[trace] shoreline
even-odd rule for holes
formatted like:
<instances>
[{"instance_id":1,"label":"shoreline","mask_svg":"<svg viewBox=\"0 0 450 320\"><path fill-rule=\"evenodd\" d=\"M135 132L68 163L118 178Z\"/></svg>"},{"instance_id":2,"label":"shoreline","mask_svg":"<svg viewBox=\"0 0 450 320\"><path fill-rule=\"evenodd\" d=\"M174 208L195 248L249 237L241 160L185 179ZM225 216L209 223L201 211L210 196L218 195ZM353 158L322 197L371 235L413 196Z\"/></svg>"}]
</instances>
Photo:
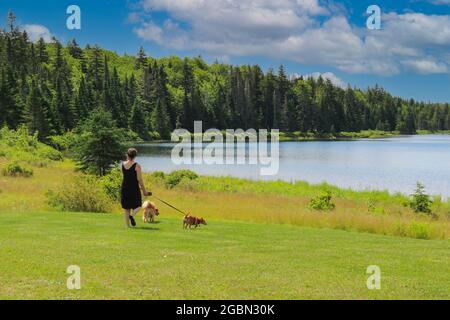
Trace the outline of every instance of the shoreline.
<instances>
[{"instance_id":1,"label":"shoreline","mask_svg":"<svg viewBox=\"0 0 450 320\"><path fill-rule=\"evenodd\" d=\"M311 182L299 179L290 181L281 179L272 180L268 179L256 179L248 177L238 177L230 175L216 175L200 174L190 169L177 169L179 170L162 171L158 170L152 171L143 171L144 174L151 177L153 174L162 172L166 175L169 175L174 172L181 171L185 171L185 170L194 172L199 178L213 182L231 184L237 183L241 186L250 185L263 185L268 187L266 191L268 193L274 193L269 190L270 184L275 184L283 186L296 186L300 185L307 186L313 189L329 189L338 194L364 194L368 195L373 194L383 194L393 198L404 198L405 200L410 198L412 194L405 193L401 191L394 191L387 189L377 189L369 187L362 189L340 186L326 181L318 182ZM436 200L437 199L444 202L450 201L450 196L446 196L442 194L427 194L432 198Z\"/></svg>"},{"instance_id":2,"label":"shoreline","mask_svg":"<svg viewBox=\"0 0 450 320\"><path fill-rule=\"evenodd\" d=\"M419 130L414 134L402 134L399 132L394 131L394 132L371 130L366 130L359 132L343 132L335 134L323 134L299 132L280 132L280 137L279 142L298 142L321 141L354 141L362 139L377 139L424 135L450 135L450 131L446 130L437 131L423 130ZM127 143L135 145L154 143L152 144L165 143L175 143L168 139L158 139L154 140L132 141ZM195 137L192 133L191 138Z\"/></svg>"}]
</instances>

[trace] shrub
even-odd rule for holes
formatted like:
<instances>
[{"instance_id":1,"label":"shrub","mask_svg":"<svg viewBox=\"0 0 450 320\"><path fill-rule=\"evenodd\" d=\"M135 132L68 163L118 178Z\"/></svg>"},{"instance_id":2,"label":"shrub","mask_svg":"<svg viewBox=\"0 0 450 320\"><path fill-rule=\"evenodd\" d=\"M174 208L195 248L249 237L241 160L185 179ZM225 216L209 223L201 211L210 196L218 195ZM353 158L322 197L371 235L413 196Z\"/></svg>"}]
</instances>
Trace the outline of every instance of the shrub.
<instances>
[{"instance_id":1,"label":"shrub","mask_svg":"<svg viewBox=\"0 0 450 320\"><path fill-rule=\"evenodd\" d=\"M156 171L151 174L152 178L157 179L159 179L164 180L166 176L166 174L164 172L160 171Z\"/></svg>"},{"instance_id":2,"label":"shrub","mask_svg":"<svg viewBox=\"0 0 450 320\"><path fill-rule=\"evenodd\" d=\"M431 238L430 229L428 225L418 222L413 221L410 225L409 228L409 236L414 237L412 238L427 240Z\"/></svg>"},{"instance_id":3,"label":"shrub","mask_svg":"<svg viewBox=\"0 0 450 320\"><path fill-rule=\"evenodd\" d=\"M57 191L48 191L47 196L49 205L62 211L83 212L107 212L111 209L112 203L102 188L97 178L92 176L83 175L75 178L74 180L65 184Z\"/></svg>"},{"instance_id":4,"label":"shrub","mask_svg":"<svg viewBox=\"0 0 450 320\"><path fill-rule=\"evenodd\" d=\"M189 192L194 192L198 190L198 184L199 180L195 179L194 180L186 179L182 179L178 185L177 188L179 188L184 191Z\"/></svg>"},{"instance_id":5,"label":"shrub","mask_svg":"<svg viewBox=\"0 0 450 320\"><path fill-rule=\"evenodd\" d=\"M25 167L16 162L9 164L2 171L4 172L2 172L4 176L19 177L29 177L33 176L33 170Z\"/></svg>"},{"instance_id":6,"label":"shrub","mask_svg":"<svg viewBox=\"0 0 450 320\"><path fill-rule=\"evenodd\" d=\"M335 205L332 201L332 195L330 191L326 191L326 192L312 199L311 200L309 206L311 209L323 211L329 210L328 211L335 209Z\"/></svg>"},{"instance_id":7,"label":"shrub","mask_svg":"<svg viewBox=\"0 0 450 320\"><path fill-rule=\"evenodd\" d=\"M198 176L196 173L189 170L179 170L173 172L166 176L165 182L166 188L171 189L179 185L182 180L194 180L198 178Z\"/></svg>"},{"instance_id":8,"label":"shrub","mask_svg":"<svg viewBox=\"0 0 450 320\"><path fill-rule=\"evenodd\" d=\"M432 203L430 196L425 193L425 190L424 185L419 182L418 181L417 186L415 193L412 195L412 199L409 204L411 209L415 211L413 212L420 213L424 213L431 216L433 215L430 207Z\"/></svg>"},{"instance_id":9,"label":"shrub","mask_svg":"<svg viewBox=\"0 0 450 320\"><path fill-rule=\"evenodd\" d=\"M107 175L101 178L100 183L103 189L103 190L110 199L114 201L120 201L121 195L122 173L120 168L116 167Z\"/></svg>"},{"instance_id":10,"label":"shrub","mask_svg":"<svg viewBox=\"0 0 450 320\"><path fill-rule=\"evenodd\" d=\"M29 135L26 127L23 126L16 130L10 130L5 127L0 130L0 147L2 156L15 160L26 161L30 163L49 161L49 160L58 161L62 160L62 154L51 147L39 142L37 135Z\"/></svg>"},{"instance_id":11,"label":"shrub","mask_svg":"<svg viewBox=\"0 0 450 320\"><path fill-rule=\"evenodd\" d=\"M130 142L136 143L140 143L144 141L139 135L131 130L124 130L123 133L123 137L125 141Z\"/></svg>"},{"instance_id":12,"label":"shrub","mask_svg":"<svg viewBox=\"0 0 450 320\"><path fill-rule=\"evenodd\" d=\"M78 143L79 135L72 131L67 131L67 132L61 135L49 137L49 144L56 149L60 151L68 151L74 149Z\"/></svg>"},{"instance_id":13,"label":"shrub","mask_svg":"<svg viewBox=\"0 0 450 320\"><path fill-rule=\"evenodd\" d=\"M39 158L42 159L46 159L54 161L59 161L63 160L63 156L62 156L61 152L58 151L46 145L43 145L39 147L36 153Z\"/></svg>"}]
</instances>

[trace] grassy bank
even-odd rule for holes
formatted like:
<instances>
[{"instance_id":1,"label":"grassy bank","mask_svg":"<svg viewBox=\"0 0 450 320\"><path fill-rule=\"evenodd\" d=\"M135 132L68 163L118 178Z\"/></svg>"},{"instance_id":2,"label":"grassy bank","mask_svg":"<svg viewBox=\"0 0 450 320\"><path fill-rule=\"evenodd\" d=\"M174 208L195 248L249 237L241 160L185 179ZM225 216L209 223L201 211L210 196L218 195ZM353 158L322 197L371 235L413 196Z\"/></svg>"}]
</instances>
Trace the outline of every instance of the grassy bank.
<instances>
[{"instance_id":1,"label":"grassy bank","mask_svg":"<svg viewBox=\"0 0 450 320\"><path fill-rule=\"evenodd\" d=\"M325 141L344 140L367 139L376 139L397 137L403 135L398 131L391 131L369 130L363 130L359 132L349 132L329 133L307 132L280 132L279 140L282 142L297 141ZM418 130L417 133L419 135L434 135L438 134L449 135L450 131L446 130L430 131L432 130ZM170 140L161 140L157 138L148 142L156 143L171 142ZM134 143L142 143L142 141L138 141ZM225 130L221 132L225 135ZM196 135L192 134L192 138Z\"/></svg>"},{"instance_id":2,"label":"grassy bank","mask_svg":"<svg viewBox=\"0 0 450 320\"><path fill-rule=\"evenodd\" d=\"M366 191L360 192L342 189L325 184L311 185L305 182L290 183L281 181L265 182L231 178L199 177L193 180L182 179L168 189L167 184L168 177L163 177L159 174L145 175L148 187L157 195L183 209L208 218L236 220L254 222L283 224L364 232L424 239L450 239L450 204L437 199L433 202L432 209L436 217L431 217L413 212L408 205L409 199L401 194L391 195L387 192ZM33 167L34 175L28 178L4 176L0 177L0 211L39 211L58 210L49 206L47 194L49 190L62 192L74 196L74 202L83 201L82 197L93 194L91 186L87 184L78 185L78 181L84 179L81 174L75 172L73 163L69 159L61 162L53 162L42 167ZM331 192L335 209L330 211L313 210L309 206L310 200L328 191ZM118 202L110 201L106 211L120 214L120 207ZM159 203L164 215L177 216L176 212ZM0 170L6 165L7 159L0 159Z\"/></svg>"},{"instance_id":3,"label":"grassy bank","mask_svg":"<svg viewBox=\"0 0 450 320\"><path fill-rule=\"evenodd\" d=\"M324 134L313 132L302 132L280 133L280 141L309 141L332 140L340 140L363 139L374 139L392 137L400 135L400 132L392 132L373 130L365 130L358 132L342 132L331 134L332 133Z\"/></svg>"},{"instance_id":4,"label":"grassy bank","mask_svg":"<svg viewBox=\"0 0 450 320\"><path fill-rule=\"evenodd\" d=\"M211 216L219 218L228 218L256 222L265 222L347 230L425 239L450 239L450 201L444 202L436 196L431 206L433 217L423 214L414 212L409 206L410 198L400 194L391 195L388 191L354 191L350 189L343 189L326 184L313 185L306 182L289 183L284 181L254 181L228 177L199 177L195 179L183 179L170 191L163 187L171 181L171 176L156 173L147 177L148 183L159 193L172 201L180 203L194 212L205 212ZM311 199L330 192L335 209L321 211L310 209Z\"/></svg>"},{"instance_id":5,"label":"grassy bank","mask_svg":"<svg viewBox=\"0 0 450 320\"><path fill-rule=\"evenodd\" d=\"M162 217L156 225L142 226L133 230L123 229L121 218L117 215L44 212L37 211L13 212L0 212L0 299L259 299L450 299L448 288L450 262L448 258L448 241L429 241L328 230L321 230L269 224L257 224L210 219L208 226L195 231L183 231L180 218ZM66 288L66 270L69 265L78 265L81 269L81 290L71 291ZM366 270L369 265L377 265L382 269L381 290L368 291Z\"/></svg>"},{"instance_id":6,"label":"grassy bank","mask_svg":"<svg viewBox=\"0 0 450 320\"><path fill-rule=\"evenodd\" d=\"M395 137L403 135L398 131L391 131L368 130L364 130L359 132L341 132L333 134L306 133L304 132L280 133L280 141L305 141L328 140L342 140L365 139L375 139ZM418 130L417 133L419 135L428 135L441 134L446 135L450 134L450 131L446 130L430 131L432 130Z\"/></svg>"}]
</instances>

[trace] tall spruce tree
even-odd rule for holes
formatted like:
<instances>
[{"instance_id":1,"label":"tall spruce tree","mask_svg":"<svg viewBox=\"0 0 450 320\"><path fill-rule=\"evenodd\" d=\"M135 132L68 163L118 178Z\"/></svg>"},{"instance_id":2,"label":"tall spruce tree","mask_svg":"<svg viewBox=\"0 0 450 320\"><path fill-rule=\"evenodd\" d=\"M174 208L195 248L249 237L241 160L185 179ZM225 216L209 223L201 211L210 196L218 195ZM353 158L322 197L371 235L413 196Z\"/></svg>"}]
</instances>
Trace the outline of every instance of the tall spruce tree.
<instances>
[{"instance_id":1,"label":"tall spruce tree","mask_svg":"<svg viewBox=\"0 0 450 320\"><path fill-rule=\"evenodd\" d=\"M161 138L166 139L170 138L170 119L166 109L166 105L162 99L158 99L156 107L153 111L151 115L151 119L152 127L153 131L158 132Z\"/></svg>"},{"instance_id":2,"label":"tall spruce tree","mask_svg":"<svg viewBox=\"0 0 450 320\"><path fill-rule=\"evenodd\" d=\"M138 69L147 67L148 63L147 62L147 57L144 48L141 46L137 54L135 68Z\"/></svg>"},{"instance_id":3,"label":"tall spruce tree","mask_svg":"<svg viewBox=\"0 0 450 320\"><path fill-rule=\"evenodd\" d=\"M148 139L149 133L149 129L147 125L146 119L146 115L143 109L142 100L141 98L136 98L131 111L130 123L129 125L130 129L140 136L143 139Z\"/></svg>"},{"instance_id":4,"label":"tall spruce tree","mask_svg":"<svg viewBox=\"0 0 450 320\"><path fill-rule=\"evenodd\" d=\"M45 109L46 106L39 87L37 85L34 78L31 83L30 93L28 96L26 105L27 113L27 117L26 115L29 130L31 134L37 133L40 140L43 141L48 137L50 132L49 127L49 119L45 117L48 116L48 110Z\"/></svg>"},{"instance_id":5,"label":"tall spruce tree","mask_svg":"<svg viewBox=\"0 0 450 320\"><path fill-rule=\"evenodd\" d=\"M81 138L78 145L76 154L78 167L83 171L101 176L106 175L118 161L120 161L124 152L123 136L123 131L117 128L116 124L110 113L99 108L94 111L91 114L81 127Z\"/></svg>"}]
</instances>

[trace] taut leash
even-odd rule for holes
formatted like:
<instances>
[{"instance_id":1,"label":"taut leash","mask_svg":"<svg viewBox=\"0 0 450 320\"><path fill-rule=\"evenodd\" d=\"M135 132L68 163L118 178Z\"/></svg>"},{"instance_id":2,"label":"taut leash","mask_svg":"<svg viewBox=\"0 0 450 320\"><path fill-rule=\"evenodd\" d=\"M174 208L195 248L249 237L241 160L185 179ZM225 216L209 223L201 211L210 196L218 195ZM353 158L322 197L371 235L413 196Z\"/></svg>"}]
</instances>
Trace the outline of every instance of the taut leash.
<instances>
[{"instance_id":1,"label":"taut leash","mask_svg":"<svg viewBox=\"0 0 450 320\"><path fill-rule=\"evenodd\" d=\"M165 201L159 198L153 194L152 196L156 199L168 206L182 214L186 216L188 214L186 213L172 205Z\"/></svg>"}]
</instances>

